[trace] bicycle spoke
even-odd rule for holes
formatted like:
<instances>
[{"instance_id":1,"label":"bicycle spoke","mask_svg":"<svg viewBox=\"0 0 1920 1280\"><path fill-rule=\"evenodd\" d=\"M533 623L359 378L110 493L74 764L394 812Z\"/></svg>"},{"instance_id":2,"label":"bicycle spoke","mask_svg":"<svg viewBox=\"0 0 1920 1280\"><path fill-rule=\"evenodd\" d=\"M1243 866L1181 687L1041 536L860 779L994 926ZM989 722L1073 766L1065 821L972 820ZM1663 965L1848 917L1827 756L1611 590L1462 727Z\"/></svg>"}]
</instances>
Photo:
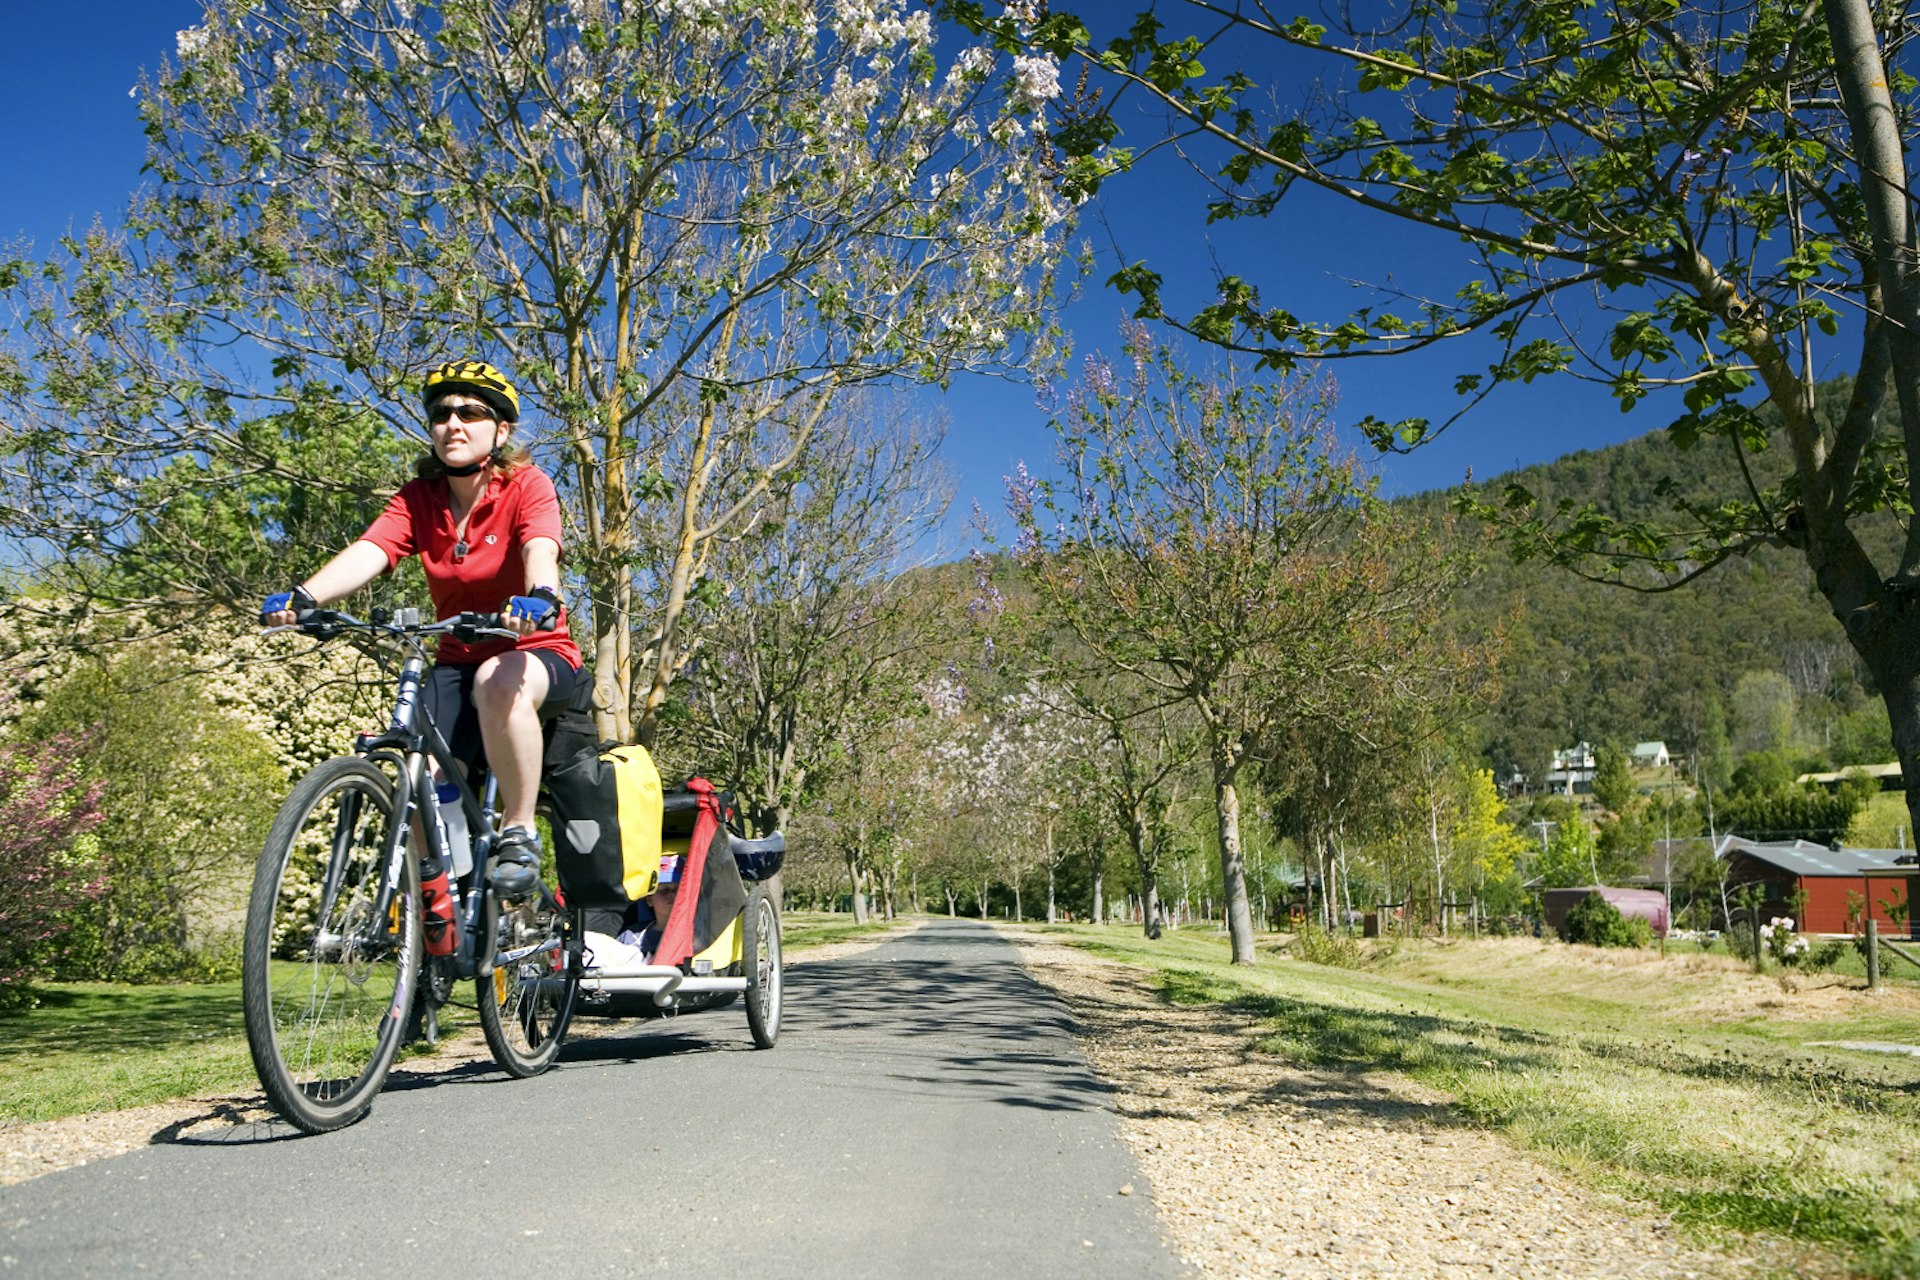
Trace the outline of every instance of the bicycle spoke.
<instances>
[{"instance_id":1,"label":"bicycle spoke","mask_svg":"<svg viewBox=\"0 0 1920 1280\"><path fill-rule=\"evenodd\" d=\"M325 763L299 785L276 820L261 862L249 911L245 983L249 1040L263 1085L277 1109L302 1128L317 1131L349 1122L370 1106L397 1049L419 950L417 887L408 862L397 910L386 914L378 909L392 806L391 780L366 761L343 759Z\"/></svg>"}]
</instances>

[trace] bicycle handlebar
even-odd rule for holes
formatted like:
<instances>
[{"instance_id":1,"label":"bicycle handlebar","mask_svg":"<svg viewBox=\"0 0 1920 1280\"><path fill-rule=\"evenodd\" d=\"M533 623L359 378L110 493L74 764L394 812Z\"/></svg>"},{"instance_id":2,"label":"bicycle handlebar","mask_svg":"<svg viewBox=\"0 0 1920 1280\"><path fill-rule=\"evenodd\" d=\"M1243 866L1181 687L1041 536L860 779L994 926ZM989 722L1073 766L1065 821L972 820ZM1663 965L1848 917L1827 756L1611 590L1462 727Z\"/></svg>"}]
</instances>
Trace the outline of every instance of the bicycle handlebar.
<instances>
[{"instance_id":1,"label":"bicycle handlebar","mask_svg":"<svg viewBox=\"0 0 1920 1280\"><path fill-rule=\"evenodd\" d=\"M502 613L463 612L455 617L424 623L409 617L415 610L400 610L398 619L384 610L376 610L373 620L363 620L338 611L319 609L294 624L262 628L262 635L294 630L321 640L333 639L344 631L356 630L403 639L417 640L447 634L463 643L472 643L483 636L517 640L521 638L521 633L501 626ZM537 630L553 630L551 624Z\"/></svg>"}]
</instances>

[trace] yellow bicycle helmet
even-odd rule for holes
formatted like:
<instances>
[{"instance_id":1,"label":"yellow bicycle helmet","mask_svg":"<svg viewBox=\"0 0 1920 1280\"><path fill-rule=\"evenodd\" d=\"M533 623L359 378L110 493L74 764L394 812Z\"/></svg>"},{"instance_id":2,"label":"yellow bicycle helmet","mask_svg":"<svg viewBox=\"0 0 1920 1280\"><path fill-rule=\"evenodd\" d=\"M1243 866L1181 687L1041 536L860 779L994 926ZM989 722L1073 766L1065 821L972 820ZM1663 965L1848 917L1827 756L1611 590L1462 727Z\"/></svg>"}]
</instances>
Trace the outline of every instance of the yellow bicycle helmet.
<instances>
[{"instance_id":1,"label":"yellow bicycle helmet","mask_svg":"<svg viewBox=\"0 0 1920 1280\"><path fill-rule=\"evenodd\" d=\"M423 402L429 406L442 395L457 391L474 395L485 401L499 413L505 422L518 422L519 399L516 389L499 370L482 361L448 361L428 372L423 389Z\"/></svg>"}]
</instances>

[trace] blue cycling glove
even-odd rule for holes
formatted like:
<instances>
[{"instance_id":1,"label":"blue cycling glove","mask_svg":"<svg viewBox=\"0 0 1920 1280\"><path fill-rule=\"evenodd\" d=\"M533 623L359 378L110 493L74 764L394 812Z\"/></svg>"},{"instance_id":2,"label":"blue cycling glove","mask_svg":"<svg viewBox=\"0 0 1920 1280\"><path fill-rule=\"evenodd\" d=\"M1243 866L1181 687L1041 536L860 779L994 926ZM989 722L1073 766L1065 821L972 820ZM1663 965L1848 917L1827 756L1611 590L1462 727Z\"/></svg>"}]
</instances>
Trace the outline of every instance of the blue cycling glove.
<instances>
[{"instance_id":1,"label":"blue cycling glove","mask_svg":"<svg viewBox=\"0 0 1920 1280\"><path fill-rule=\"evenodd\" d=\"M263 624L268 616L290 610L294 612L298 621L304 621L306 616L320 607L314 597L303 586L297 586L288 591L271 594L263 601L260 612Z\"/></svg>"},{"instance_id":2,"label":"blue cycling glove","mask_svg":"<svg viewBox=\"0 0 1920 1280\"><path fill-rule=\"evenodd\" d=\"M503 608L502 613L507 619L524 619L532 622L541 629L550 629L555 623L563 603L555 588L540 586L531 589L527 594L513 596Z\"/></svg>"}]
</instances>

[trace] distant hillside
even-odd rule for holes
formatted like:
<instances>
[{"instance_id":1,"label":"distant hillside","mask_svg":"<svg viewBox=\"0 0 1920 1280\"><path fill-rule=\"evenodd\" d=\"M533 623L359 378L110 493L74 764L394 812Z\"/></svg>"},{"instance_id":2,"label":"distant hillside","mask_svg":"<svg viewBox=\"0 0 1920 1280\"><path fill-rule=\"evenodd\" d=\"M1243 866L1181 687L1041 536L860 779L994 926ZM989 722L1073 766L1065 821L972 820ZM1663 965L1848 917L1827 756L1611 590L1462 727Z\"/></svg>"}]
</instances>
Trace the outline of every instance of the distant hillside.
<instances>
[{"instance_id":1,"label":"distant hillside","mask_svg":"<svg viewBox=\"0 0 1920 1280\"><path fill-rule=\"evenodd\" d=\"M1502 550L1489 556L1484 572L1459 596L1458 609L1477 619L1519 611L1499 703L1485 725L1484 747L1496 763L1518 765L1537 778L1551 750L1581 741L1620 743L1663 738L1677 754L1697 747L1709 698L1716 698L1730 719L1733 687L1747 672L1780 672L1799 694L1801 746L1811 755L1826 751L1835 726L1874 700L1858 664L1797 551L1765 547L1667 595L1647 595L1585 582L1562 570L1538 564L1515 565ZM1619 516L1650 516L1659 513L1658 482L1670 476L1691 501L1731 495L1738 481L1735 461L1723 446L1705 445L1683 454L1659 431L1614 447L1580 452L1488 482L1492 494L1514 479L1542 498L1592 502ZM1446 508L1446 495L1433 493L1400 500L1403 506L1435 518ZM1786 464L1777 448L1754 459L1763 475Z\"/></svg>"}]
</instances>

